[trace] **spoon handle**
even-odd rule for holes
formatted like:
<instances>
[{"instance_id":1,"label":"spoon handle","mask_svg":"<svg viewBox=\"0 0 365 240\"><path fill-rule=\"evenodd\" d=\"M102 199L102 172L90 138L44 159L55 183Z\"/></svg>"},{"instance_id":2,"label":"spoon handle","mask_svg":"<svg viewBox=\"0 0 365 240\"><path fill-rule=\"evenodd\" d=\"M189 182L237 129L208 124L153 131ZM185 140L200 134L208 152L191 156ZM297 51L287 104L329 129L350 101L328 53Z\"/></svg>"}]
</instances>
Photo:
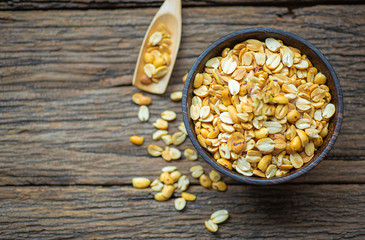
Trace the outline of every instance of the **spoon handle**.
<instances>
[{"instance_id":1,"label":"spoon handle","mask_svg":"<svg viewBox=\"0 0 365 240\"><path fill-rule=\"evenodd\" d=\"M181 19L181 0L165 0L159 11L161 13L171 13L176 17Z\"/></svg>"}]
</instances>

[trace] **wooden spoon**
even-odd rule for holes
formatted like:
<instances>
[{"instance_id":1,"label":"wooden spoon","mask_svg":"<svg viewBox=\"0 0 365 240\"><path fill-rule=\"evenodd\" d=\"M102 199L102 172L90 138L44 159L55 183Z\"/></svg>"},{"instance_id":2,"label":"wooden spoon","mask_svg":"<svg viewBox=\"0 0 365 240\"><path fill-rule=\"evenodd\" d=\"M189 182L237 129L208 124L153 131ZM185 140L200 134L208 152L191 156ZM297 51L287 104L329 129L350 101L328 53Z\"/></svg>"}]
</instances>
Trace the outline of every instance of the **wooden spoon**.
<instances>
[{"instance_id":1,"label":"wooden spoon","mask_svg":"<svg viewBox=\"0 0 365 240\"><path fill-rule=\"evenodd\" d=\"M144 91L156 94L163 94L167 88L177 55L180 43L181 37L181 0L165 0L165 1L153 19L145 35L139 54L136 65L132 83L136 87ZM149 38L153 33L157 31L158 25L164 23L168 28L171 33L171 39L172 43L170 46L171 53L170 55L171 59L171 63L168 67L168 72L165 76L160 79L158 83L151 82L148 86L140 82L140 79L144 74L143 68L145 64L144 59L144 54L148 48L147 43Z\"/></svg>"}]
</instances>

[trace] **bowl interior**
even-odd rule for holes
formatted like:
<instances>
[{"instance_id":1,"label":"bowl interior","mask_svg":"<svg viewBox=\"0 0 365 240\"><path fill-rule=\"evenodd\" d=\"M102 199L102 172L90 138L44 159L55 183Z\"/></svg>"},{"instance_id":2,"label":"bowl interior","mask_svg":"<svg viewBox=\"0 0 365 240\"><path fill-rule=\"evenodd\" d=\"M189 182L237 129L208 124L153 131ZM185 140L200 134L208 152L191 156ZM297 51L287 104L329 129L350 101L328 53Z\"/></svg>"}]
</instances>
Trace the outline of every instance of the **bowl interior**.
<instances>
[{"instance_id":1,"label":"bowl interior","mask_svg":"<svg viewBox=\"0 0 365 240\"><path fill-rule=\"evenodd\" d=\"M342 120L343 109L342 94L340 85L336 75L333 69L324 56L312 45L303 39L293 34L281 30L264 28L257 28L255 29L248 29L235 32L223 37L215 42L204 51L198 58L189 73L184 87L183 102L183 106L184 122L191 140L194 146L202 157L211 165L220 172L242 182L257 184L275 184L285 182L295 178L307 172L319 163L327 154L333 146L339 132ZM223 49L227 47L231 49L235 45L249 39L256 39L263 41L269 37L282 40L285 45L297 48L307 55L312 64L327 77L327 82L332 98L331 102L336 106L336 112L329 122L329 131L327 136L323 139L324 143L316 152L311 161L305 164L302 168L293 170L284 176L285 177L265 179L257 177L246 177L238 173L234 170L230 170L223 167L216 163L211 153L201 147L197 140L194 128L194 124L190 117L190 107L193 94L193 80L196 74L204 72L205 63L212 57L220 56Z\"/></svg>"}]
</instances>

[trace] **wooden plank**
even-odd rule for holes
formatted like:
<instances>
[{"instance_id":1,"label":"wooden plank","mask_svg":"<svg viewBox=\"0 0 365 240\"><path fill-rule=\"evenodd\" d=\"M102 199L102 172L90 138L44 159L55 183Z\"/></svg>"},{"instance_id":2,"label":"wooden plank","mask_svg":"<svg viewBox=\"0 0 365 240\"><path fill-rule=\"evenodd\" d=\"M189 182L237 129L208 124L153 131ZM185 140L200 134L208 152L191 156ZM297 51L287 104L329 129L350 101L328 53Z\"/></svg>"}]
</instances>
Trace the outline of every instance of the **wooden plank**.
<instances>
[{"instance_id":1,"label":"wooden plank","mask_svg":"<svg viewBox=\"0 0 365 240\"><path fill-rule=\"evenodd\" d=\"M113 84L130 84L131 76L140 44L146 29L155 12L154 8L138 10L50 12L1 12L1 33L3 37L0 42L2 57L2 86L29 85L33 88L65 87L69 89L70 85L74 88L101 87L95 82L102 81L111 84L107 79L119 77ZM352 91L364 86L359 81L361 75L358 70L364 68L361 64L364 56L363 43L363 9L355 6L318 6L295 10L291 18L285 18L279 17L285 14L286 9L273 7L263 8L242 7L226 8L196 8L184 10L183 35L179 57L176 67L174 79L182 76L193 63L196 57L212 42L220 37L233 31L245 28L261 26L274 27L290 31L304 37L320 49L329 59L333 64L342 81L352 81L354 86L347 83L343 84L345 89L349 84ZM221 14L229 17L225 19L217 18ZM354 60L361 65L347 64ZM348 72L353 74L344 75ZM346 71L347 66L350 71Z\"/></svg>"},{"instance_id":2,"label":"wooden plank","mask_svg":"<svg viewBox=\"0 0 365 240\"><path fill-rule=\"evenodd\" d=\"M19 92L15 94L11 92L2 94L11 106L12 111L5 113L0 121L0 131L2 135L0 147L0 185L42 184L107 184L118 185L128 183L133 176L143 175L151 177L156 176L162 167L166 165L176 164L188 174L188 170L193 164L204 163L203 158L196 162L184 160L169 163L160 158L151 158L146 151L149 144L165 145L161 140L157 142L152 140L152 133L156 130L152 125L162 111L168 109L181 113L181 104L168 100L168 94L164 97L152 95L153 103L150 107L150 122L141 123L137 117L138 106L131 102L131 94L137 91L132 87L123 87L122 91L118 88L112 88L100 90L73 90L57 92L53 90L53 96L47 100L42 97L43 91L36 93ZM345 122L345 126L335 146L328 158L309 174L303 178L299 178L296 182L365 182L365 158L363 151L365 144L361 134L353 135L353 132L362 131L363 126L354 126L349 122ZM145 137L145 143L141 147L132 145L128 140L130 135L141 135ZM169 133L173 135L182 119L182 115L178 114L177 120L170 123ZM178 147L182 151L188 147L192 148L190 141L186 140L184 144ZM173 90L175 86L169 86L169 92Z\"/></svg>"},{"instance_id":3,"label":"wooden plank","mask_svg":"<svg viewBox=\"0 0 365 240\"><path fill-rule=\"evenodd\" d=\"M164 0L122 0L118 1L110 0L97 1L91 0L36 0L24 1L10 0L0 2L0 10L26 10L49 9L92 9L90 8L99 9L117 8L148 7L160 7ZM185 0L181 2L184 7L199 6L232 6L236 5L240 6L244 5L265 6L270 5L268 6L278 5L293 6L297 7L300 6L320 4L360 4L364 2L357 0L315 0L303 0L299 2L294 0L217 0Z\"/></svg>"},{"instance_id":4,"label":"wooden plank","mask_svg":"<svg viewBox=\"0 0 365 240\"><path fill-rule=\"evenodd\" d=\"M12 0L8 1L0 2L0 10L26 10L49 9L98 9L121 8L160 7L163 2L162 0L132 0L134 1L126 0L117 1L109 0L98 1L88 0L73 0L69 1L65 0L41 0L21 1ZM364 2L358 0L347 0L349 1L341 0L303 0L299 2L294 0L279 0L275 1L271 0L208 0L204 1L194 0L184 0L181 4L185 7L210 6L245 6L249 5L258 6L276 6L281 5L298 7L299 6L303 6L319 4L360 4Z\"/></svg>"},{"instance_id":5,"label":"wooden plank","mask_svg":"<svg viewBox=\"0 0 365 240\"><path fill-rule=\"evenodd\" d=\"M167 202L157 202L153 200L153 192L149 189L140 190L129 187L30 187L0 187L0 200L3 204L0 210L0 232L3 239L26 239L103 238L133 239L152 238L163 238L172 239L193 238L206 239L210 238L285 239L305 239L311 236L317 239L360 239L365 237L364 223L365 213L365 185L282 185L266 187L246 186L231 186L227 192L216 192L212 190L206 190L199 186L191 186L188 191L197 194L197 201L188 203L183 212L177 212L174 208L172 199ZM204 221L208 219L211 213L220 209L227 209L230 213L230 217L227 222L220 224L218 233L212 235L204 226Z\"/></svg>"},{"instance_id":6,"label":"wooden plank","mask_svg":"<svg viewBox=\"0 0 365 240\"><path fill-rule=\"evenodd\" d=\"M309 174L295 182L364 182L364 156L365 142L363 137L365 116L363 74L365 66L364 8L353 6L318 6L294 10L294 16L281 17L287 10L275 7L255 8L251 7L203 8L184 9L183 36L179 55L168 91L164 96L153 96L150 122L141 124L136 117L138 107L131 102L130 97L137 90L129 85L140 43L155 9L132 9L109 11L76 11L0 12L0 87L1 91L0 100L1 113L0 124L0 185L36 184L113 184L122 185L128 183L131 176L141 175L154 176L166 163L161 159L149 159L145 149L151 141L150 137L154 130L151 124L163 110L172 109L181 114L180 104L171 102L168 96L174 90L182 89L181 77L193 63L196 58L211 42L232 31L255 26L268 26L288 30L306 38L320 49L330 60L338 74L344 91L345 105L345 119L340 136L328 159ZM127 138L135 134L146 135L146 142L142 148L131 146ZM177 121L171 124L170 133L174 132L182 118L180 114ZM187 170L193 163L184 160L177 163ZM226 18L217 17L223 14Z\"/></svg>"}]
</instances>

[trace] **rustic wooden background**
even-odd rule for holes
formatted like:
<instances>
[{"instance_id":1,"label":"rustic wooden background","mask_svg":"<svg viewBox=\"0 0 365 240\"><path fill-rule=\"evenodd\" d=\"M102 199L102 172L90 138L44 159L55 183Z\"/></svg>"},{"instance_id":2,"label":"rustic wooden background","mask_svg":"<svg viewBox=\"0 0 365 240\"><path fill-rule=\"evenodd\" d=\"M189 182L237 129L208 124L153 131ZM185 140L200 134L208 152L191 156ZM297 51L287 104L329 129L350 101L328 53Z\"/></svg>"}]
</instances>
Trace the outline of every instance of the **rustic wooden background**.
<instances>
[{"instance_id":1,"label":"rustic wooden background","mask_svg":"<svg viewBox=\"0 0 365 240\"><path fill-rule=\"evenodd\" d=\"M0 1L0 235L0 239L131 238L176 238L295 239L365 239L365 233L365 96L365 5L360 1L319 1L267 0L183 1L183 31L180 51L167 93L162 96L150 95L154 101L150 108L151 115L149 123L140 123L137 117L138 108L131 100L131 95L139 90L131 86L131 78L142 38L161 1L156 0L142 1L41 0L37 1ZM144 176L155 179L164 165L175 165L186 175L192 165L202 164L208 172L211 168L201 159L195 162L184 160L168 163L160 158L149 158L146 148L152 141L150 136L154 130L151 124L163 110L169 109L181 113L181 105L169 100L169 93L183 88L181 79L200 53L216 39L233 31L251 27L274 27L292 32L308 40L322 51L336 70L344 92L345 114L343 126L335 147L324 161L308 174L284 185L262 187L240 184L226 177L225 181L229 184L227 193L203 189L196 180L189 177L192 183L189 191L198 195L197 202L190 202L182 213L174 209L173 200L163 203L155 202L150 189L138 190L131 187L131 177ZM228 209L231 214L230 220L221 225L218 233L212 234L205 229L204 222L212 212L223 208ZM133 134L146 136L143 147L132 146L127 139ZM177 120L171 124L170 132L174 132L183 117L179 114ZM187 139L180 149L193 146Z\"/></svg>"}]
</instances>

